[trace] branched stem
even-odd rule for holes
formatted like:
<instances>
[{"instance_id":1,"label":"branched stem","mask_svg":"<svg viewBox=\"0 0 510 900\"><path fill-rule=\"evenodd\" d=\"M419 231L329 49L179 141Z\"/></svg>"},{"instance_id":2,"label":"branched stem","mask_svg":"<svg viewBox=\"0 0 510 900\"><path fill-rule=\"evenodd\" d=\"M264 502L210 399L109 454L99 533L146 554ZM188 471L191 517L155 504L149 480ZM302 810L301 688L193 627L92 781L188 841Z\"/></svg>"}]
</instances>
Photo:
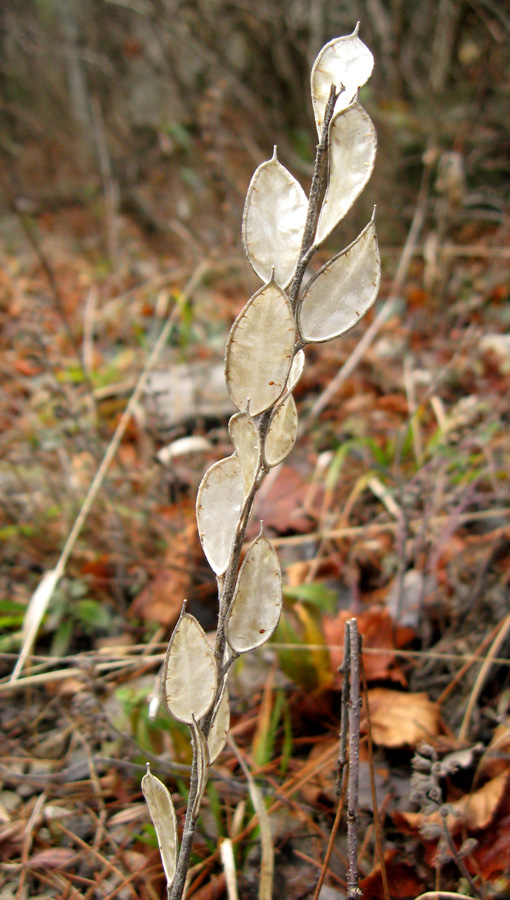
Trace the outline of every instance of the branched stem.
<instances>
[{"instance_id":1,"label":"branched stem","mask_svg":"<svg viewBox=\"0 0 510 900\"><path fill-rule=\"evenodd\" d=\"M240 564L240 558L247 528L256 494L267 472L261 455L258 470L251 490L244 501L234 539L229 563L225 572L218 581L219 595L218 625L214 652L218 676L218 686L215 699L209 711L199 724L205 738L209 735L216 707L221 697L226 676L234 658L225 659L226 640L225 625L234 595ZM338 93L333 84L325 113L321 137L317 150L303 238L295 274L289 295L291 303L294 309L307 265L317 249L313 243L327 171L328 132ZM186 816L174 881L168 896L170 900L182 900L198 816L193 814L199 789L197 754L194 753ZM257 424L261 449L263 447L273 413L276 405L262 414ZM296 348L300 346L297 341Z\"/></svg>"}]
</instances>

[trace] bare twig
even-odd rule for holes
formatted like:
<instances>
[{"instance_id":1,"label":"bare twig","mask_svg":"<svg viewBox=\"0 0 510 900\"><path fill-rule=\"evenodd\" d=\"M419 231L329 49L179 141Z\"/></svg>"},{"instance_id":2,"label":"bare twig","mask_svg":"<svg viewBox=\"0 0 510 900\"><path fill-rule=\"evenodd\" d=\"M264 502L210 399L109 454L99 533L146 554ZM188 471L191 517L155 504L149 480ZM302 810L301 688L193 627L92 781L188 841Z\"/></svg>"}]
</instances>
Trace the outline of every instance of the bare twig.
<instances>
[{"instance_id":1,"label":"bare twig","mask_svg":"<svg viewBox=\"0 0 510 900\"><path fill-rule=\"evenodd\" d=\"M332 829L330 835L326 852L319 877L312 900L318 900L328 869L337 832L340 824L347 787L347 780L343 778L347 762L347 729L350 674L350 623L346 621L344 636L344 657L342 665L339 670L342 674L341 717L339 739L339 751L337 768L336 789L339 799Z\"/></svg>"},{"instance_id":2,"label":"bare twig","mask_svg":"<svg viewBox=\"0 0 510 900\"><path fill-rule=\"evenodd\" d=\"M360 639L357 626L357 622L354 618L349 621L350 665L349 738L348 812L347 817L347 855L348 859L346 900L358 900L362 895L359 885L358 860L357 856L358 846L359 780L360 705L360 670L359 666L360 648Z\"/></svg>"},{"instance_id":3,"label":"bare twig","mask_svg":"<svg viewBox=\"0 0 510 900\"><path fill-rule=\"evenodd\" d=\"M484 661L473 688L463 720L458 739L460 743L466 740L472 713L484 684L486 679L487 673L494 661L494 658L510 632L510 613L508 613L501 622L496 636Z\"/></svg>"},{"instance_id":4,"label":"bare twig","mask_svg":"<svg viewBox=\"0 0 510 900\"><path fill-rule=\"evenodd\" d=\"M333 824L330 835L326 852L320 874L312 900L319 900L321 889L328 871L329 865L333 850L335 840L342 816L347 788L347 780L344 779Z\"/></svg>"},{"instance_id":5,"label":"bare twig","mask_svg":"<svg viewBox=\"0 0 510 900\"><path fill-rule=\"evenodd\" d=\"M342 677L341 721L340 724L338 764L336 786L337 795L341 793L343 777L347 757L348 706L349 700L350 670L350 634L349 623L346 621L344 635L344 659L341 667Z\"/></svg>"},{"instance_id":6,"label":"bare twig","mask_svg":"<svg viewBox=\"0 0 510 900\"><path fill-rule=\"evenodd\" d=\"M384 858L384 850L382 836L382 832L377 801L374 768L372 734L368 695L368 689L366 675L362 655L360 659L360 664L367 724L367 744L371 791L374 820L374 826L377 850L381 872L381 876L385 900L390 900L390 894L387 873Z\"/></svg>"}]
</instances>

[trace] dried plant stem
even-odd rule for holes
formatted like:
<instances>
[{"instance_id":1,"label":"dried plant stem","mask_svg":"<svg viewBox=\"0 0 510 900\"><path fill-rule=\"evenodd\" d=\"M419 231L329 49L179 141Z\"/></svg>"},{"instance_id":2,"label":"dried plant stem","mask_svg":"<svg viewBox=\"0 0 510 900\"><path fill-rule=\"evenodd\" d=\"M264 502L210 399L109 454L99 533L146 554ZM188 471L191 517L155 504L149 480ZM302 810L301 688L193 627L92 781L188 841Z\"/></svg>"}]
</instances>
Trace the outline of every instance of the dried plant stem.
<instances>
[{"instance_id":1,"label":"dried plant stem","mask_svg":"<svg viewBox=\"0 0 510 900\"><path fill-rule=\"evenodd\" d=\"M482 895L458 852L452 837L445 818L443 817L442 821L444 833L453 858L460 872L469 885L473 895L480 898Z\"/></svg>"},{"instance_id":2,"label":"dried plant stem","mask_svg":"<svg viewBox=\"0 0 510 900\"><path fill-rule=\"evenodd\" d=\"M325 112L320 141L317 147L313 174L306 220L300 252L295 275L289 293L289 297L292 307L295 308L299 292L307 266L317 249L313 244L320 208L320 204L327 172L327 158L329 127L334 112L336 101L339 95L335 85L331 85L330 93Z\"/></svg>"},{"instance_id":3,"label":"dried plant stem","mask_svg":"<svg viewBox=\"0 0 510 900\"><path fill-rule=\"evenodd\" d=\"M184 893L198 817L198 810L194 815L193 813L198 793L198 754L193 747L193 755L189 794L178 860L174 880L170 890L168 890L168 900L180 900Z\"/></svg>"},{"instance_id":4,"label":"dried plant stem","mask_svg":"<svg viewBox=\"0 0 510 900\"><path fill-rule=\"evenodd\" d=\"M468 703L459 734L459 742L465 741L467 737L471 716L483 686L489 670L501 646L504 642L510 630L510 613L503 619L498 627L498 632L485 659L477 678Z\"/></svg>"},{"instance_id":5,"label":"dried plant stem","mask_svg":"<svg viewBox=\"0 0 510 900\"><path fill-rule=\"evenodd\" d=\"M332 855L335 839L340 823L344 806L345 798L347 787L347 780L344 780L342 786L334 821L331 831L325 856L317 884L312 900L319 900L319 896L329 867L329 863Z\"/></svg>"},{"instance_id":6,"label":"dried plant stem","mask_svg":"<svg viewBox=\"0 0 510 900\"><path fill-rule=\"evenodd\" d=\"M359 780L360 716L361 703L360 692L360 648L361 638L358 631L357 622L354 618L345 623L344 650L344 658L340 670L342 674L342 691L337 782L337 792L340 797L325 857L313 898L317 900L326 875L342 813L346 791L348 800L347 823L347 881L346 900L359 900L362 894L359 887L358 862L358 814ZM347 732L349 732L349 752L347 758ZM347 767L347 779L342 778Z\"/></svg>"},{"instance_id":7,"label":"dried plant stem","mask_svg":"<svg viewBox=\"0 0 510 900\"><path fill-rule=\"evenodd\" d=\"M350 697L348 705L349 713L349 764L348 787L347 840L347 856L348 860L346 900L358 900L362 895L359 886L358 861L357 855L358 847L359 758L360 726L360 686L359 645L360 641L356 619L352 618L349 622L350 664Z\"/></svg>"},{"instance_id":8,"label":"dried plant stem","mask_svg":"<svg viewBox=\"0 0 510 900\"><path fill-rule=\"evenodd\" d=\"M336 786L337 795L341 793L344 772L347 759L347 741L348 719L349 688L350 682L350 631L349 622L346 621L344 635L344 659L341 667L342 677L341 721L340 724L338 764Z\"/></svg>"},{"instance_id":9,"label":"dried plant stem","mask_svg":"<svg viewBox=\"0 0 510 900\"><path fill-rule=\"evenodd\" d=\"M235 657L231 657L225 664L226 635L225 626L234 595L240 564L240 558L247 528L256 494L267 472L261 459L253 485L243 504L227 569L218 579L219 605L218 625L214 652L218 675L218 685L216 697L208 713L199 724L204 736L208 737L217 703L220 699L227 672ZM304 235L295 275L290 293L291 303L295 303L307 265L316 248L310 245L314 236L327 166L328 131L338 93L332 84L319 145L317 150ZM174 881L168 895L169 900L181 900L185 887L198 816L198 811L194 813L198 794L198 762L194 753L185 822ZM261 447L263 448L274 407L261 414L257 425Z\"/></svg>"},{"instance_id":10,"label":"dried plant stem","mask_svg":"<svg viewBox=\"0 0 510 900\"><path fill-rule=\"evenodd\" d=\"M312 900L318 900L328 869L336 836L341 820L347 787L347 780L343 778L347 763L347 742L348 710L350 675L350 624L346 621L344 636L344 657L342 665L339 670L342 674L341 717L339 739L339 751L337 769L336 789L339 799L334 821L330 835L326 852L320 874Z\"/></svg>"},{"instance_id":11,"label":"dried plant stem","mask_svg":"<svg viewBox=\"0 0 510 900\"><path fill-rule=\"evenodd\" d=\"M383 845L381 824L378 811L374 769L373 750L372 734L368 696L368 689L366 675L362 655L360 658L360 665L367 722L367 739L369 770L374 821L374 826L377 851L379 859L384 896L385 900L390 900L390 894L387 873L384 858L384 849Z\"/></svg>"}]
</instances>

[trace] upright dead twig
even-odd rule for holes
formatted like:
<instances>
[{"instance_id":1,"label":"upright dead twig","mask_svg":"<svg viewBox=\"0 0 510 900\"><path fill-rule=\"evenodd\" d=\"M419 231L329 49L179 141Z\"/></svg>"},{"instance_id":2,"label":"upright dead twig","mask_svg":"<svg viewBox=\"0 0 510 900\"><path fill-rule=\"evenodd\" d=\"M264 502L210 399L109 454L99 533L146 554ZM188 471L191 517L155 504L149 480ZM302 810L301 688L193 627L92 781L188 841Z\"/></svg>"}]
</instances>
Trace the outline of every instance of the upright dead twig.
<instances>
[{"instance_id":1,"label":"upright dead twig","mask_svg":"<svg viewBox=\"0 0 510 900\"><path fill-rule=\"evenodd\" d=\"M350 660L350 696L348 704L349 714L349 764L348 787L347 840L347 856L348 860L346 900L358 900L362 895L359 885L358 860L357 854L358 848L359 777L360 710L361 706L360 689L360 638L357 625L357 621L354 617L348 622L349 628Z\"/></svg>"}]
</instances>

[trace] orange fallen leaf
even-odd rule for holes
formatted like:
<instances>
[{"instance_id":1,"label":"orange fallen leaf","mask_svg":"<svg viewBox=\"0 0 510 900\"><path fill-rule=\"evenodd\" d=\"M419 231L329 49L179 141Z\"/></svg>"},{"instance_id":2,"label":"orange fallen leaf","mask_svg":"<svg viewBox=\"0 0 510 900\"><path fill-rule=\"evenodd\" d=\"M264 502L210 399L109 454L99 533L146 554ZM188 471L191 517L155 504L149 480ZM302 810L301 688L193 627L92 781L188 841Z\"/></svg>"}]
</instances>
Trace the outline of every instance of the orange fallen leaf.
<instances>
[{"instance_id":1,"label":"orange fallen leaf","mask_svg":"<svg viewBox=\"0 0 510 900\"><path fill-rule=\"evenodd\" d=\"M291 533L308 533L316 527L316 512L318 517L320 499L317 495L314 510L305 509L305 505L309 492L309 487L296 470L289 466L283 466L272 481L269 477L263 487L256 497L252 519L254 533L259 527L259 521L263 519L265 528L271 528L281 534Z\"/></svg>"},{"instance_id":2,"label":"orange fallen leaf","mask_svg":"<svg viewBox=\"0 0 510 900\"><path fill-rule=\"evenodd\" d=\"M423 891L424 883L418 877L413 867L400 859L396 850L392 849L384 854L385 867L388 879L391 886L391 893L393 900L400 900L404 898L417 897ZM364 900L381 900L385 897L380 866L379 862L369 874L361 880L360 885Z\"/></svg>"},{"instance_id":3,"label":"orange fallen leaf","mask_svg":"<svg viewBox=\"0 0 510 900\"><path fill-rule=\"evenodd\" d=\"M416 747L422 740L428 740L441 732L441 724L439 707L429 699L426 693L405 693L382 688L376 688L368 691L372 736L375 743L387 747Z\"/></svg>"},{"instance_id":4,"label":"orange fallen leaf","mask_svg":"<svg viewBox=\"0 0 510 900\"><path fill-rule=\"evenodd\" d=\"M404 673L398 664L394 650L403 647L413 639L415 633L411 628L396 625L388 611L378 607L371 607L357 617L358 629L363 638L363 651L377 649L377 653L363 652L363 659L367 681L390 680L403 686L407 684ZM335 617L324 615L322 625L326 641L330 647L330 653L332 666L336 672L343 661L343 650L345 622L352 617L351 611L343 610ZM339 676L334 686L341 687L341 677Z\"/></svg>"},{"instance_id":5,"label":"orange fallen leaf","mask_svg":"<svg viewBox=\"0 0 510 900\"><path fill-rule=\"evenodd\" d=\"M494 821L506 795L510 779L510 771L506 771L489 781L473 793L465 795L450 805L454 808L455 812L447 816L446 823L450 834L457 835L466 828L470 833L487 829ZM426 817L422 812L396 812L394 818L395 823L405 831L410 832L418 831L423 825L431 824L442 825L442 819L438 811Z\"/></svg>"},{"instance_id":6,"label":"orange fallen leaf","mask_svg":"<svg viewBox=\"0 0 510 900\"><path fill-rule=\"evenodd\" d=\"M509 784L510 770L496 776L471 794L467 794L453 805L462 813L462 820L469 831L485 829L492 822L505 795Z\"/></svg>"},{"instance_id":7,"label":"orange fallen leaf","mask_svg":"<svg viewBox=\"0 0 510 900\"><path fill-rule=\"evenodd\" d=\"M129 609L129 616L138 617L146 621L155 621L166 627L174 625L179 617L183 602L190 594L193 576L193 557L199 546L196 524L192 520L184 530L173 538L167 553L166 560L156 572L154 576L133 601Z\"/></svg>"},{"instance_id":8,"label":"orange fallen leaf","mask_svg":"<svg viewBox=\"0 0 510 900\"><path fill-rule=\"evenodd\" d=\"M507 791L496 817L487 830L477 835L478 847L474 850L473 857L477 868L485 880L493 880L497 876L509 871L510 867L510 801L509 792ZM466 862L471 871L475 871L468 858Z\"/></svg>"}]
</instances>

